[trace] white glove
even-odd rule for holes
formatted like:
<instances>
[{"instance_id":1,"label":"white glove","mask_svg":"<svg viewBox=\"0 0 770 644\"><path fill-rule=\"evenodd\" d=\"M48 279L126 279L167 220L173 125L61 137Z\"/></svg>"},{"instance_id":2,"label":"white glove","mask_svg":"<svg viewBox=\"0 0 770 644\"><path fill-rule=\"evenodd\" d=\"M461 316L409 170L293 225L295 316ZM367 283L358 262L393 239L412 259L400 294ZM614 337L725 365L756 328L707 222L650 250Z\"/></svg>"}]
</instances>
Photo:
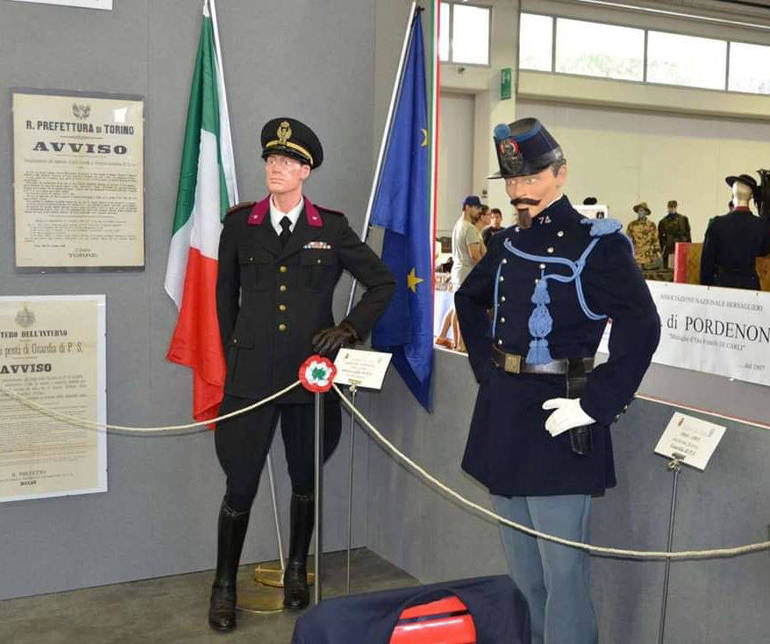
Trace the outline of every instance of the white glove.
<instances>
[{"instance_id":1,"label":"white glove","mask_svg":"<svg viewBox=\"0 0 770 644\"><path fill-rule=\"evenodd\" d=\"M595 423L595 419L586 414L580 404L580 399L553 398L545 401L541 408L545 410L554 409L555 411L546 419L545 428L553 438L564 432L573 428Z\"/></svg>"}]
</instances>

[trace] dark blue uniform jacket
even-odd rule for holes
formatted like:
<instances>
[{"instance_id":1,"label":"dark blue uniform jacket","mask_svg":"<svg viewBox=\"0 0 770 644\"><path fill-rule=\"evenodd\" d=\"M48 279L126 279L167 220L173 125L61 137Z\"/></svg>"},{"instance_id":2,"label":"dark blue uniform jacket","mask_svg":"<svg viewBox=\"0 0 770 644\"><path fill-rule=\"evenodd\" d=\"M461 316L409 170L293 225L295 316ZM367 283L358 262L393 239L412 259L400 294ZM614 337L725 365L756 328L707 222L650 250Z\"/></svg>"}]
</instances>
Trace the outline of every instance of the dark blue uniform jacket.
<instances>
[{"instance_id":1,"label":"dark blue uniform jacket","mask_svg":"<svg viewBox=\"0 0 770 644\"><path fill-rule=\"evenodd\" d=\"M509 496L579 494L599 494L616 484L609 427L629 403L649 365L660 336L660 321L652 298L634 258L630 241L620 232L621 224L613 220L590 220L577 213L564 195L535 218L529 230L513 226L492 237L488 251L457 292L454 299L471 365L480 385L462 467L495 494ZM608 318L612 319L609 360L589 373L580 405L596 422L592 427L593 449L589 455L575 455L570 448L568 431L554 438L543 428L550 411L541 410L546 399L567 396L565 375L511 374L492 366L490 357L493 344L503 351L526 356L531 363L550 359L592 357L596 351Z\"/></svg>"},{"instance_id":2,"label":"dark blue uniform jacket","mask_svg":"<svg viewBox=\"0 0 770 644\"><path fill-rule=\"evenodd\" d=\"M452 594L456 595L465 603L474 621L478 644L530 644L529 617L525 599L507 575L444 582L425 586L386 591L333 599L322 602L297 620L291 644L388 644L400 614L405 608L437 600Z\"/></svg>"},{"instance_id":3,"label":"dark blue uniform jacket","mask_svg":"<svg viewBox=\"0 0 770 644\"><path fill-rule=\"evenodd\" d=\"M766 217L757 217L747 209L737 208L732 212L712 219L706 230L701 258L700 275L701 284L755 290L760 290L760 282L755 267L756 257L770 253L770 223Z\"/></svg>"}]
</instances>

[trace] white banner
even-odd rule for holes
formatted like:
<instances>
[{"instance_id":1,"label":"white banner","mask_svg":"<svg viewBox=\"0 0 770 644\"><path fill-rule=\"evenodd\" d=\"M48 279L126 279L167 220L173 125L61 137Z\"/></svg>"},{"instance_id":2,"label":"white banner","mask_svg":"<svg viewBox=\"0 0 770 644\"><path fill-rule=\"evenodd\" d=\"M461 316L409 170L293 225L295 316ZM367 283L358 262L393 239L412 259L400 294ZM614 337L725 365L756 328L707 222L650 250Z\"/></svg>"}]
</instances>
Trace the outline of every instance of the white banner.
<instances>
[{"instance_id":1,"label":"white banner","mask_svg":"<svg viewBox=\"0 0 770 644\"><path fill-rule=\"evenodd\" d=\"M770 382L770 292L763 292L654 281L647 281L658 311L662 324L660 345L652 358L653 362L727 377L768 386ZM609 324L599 350L607 353Z\"/></svg>"}]
</instances>

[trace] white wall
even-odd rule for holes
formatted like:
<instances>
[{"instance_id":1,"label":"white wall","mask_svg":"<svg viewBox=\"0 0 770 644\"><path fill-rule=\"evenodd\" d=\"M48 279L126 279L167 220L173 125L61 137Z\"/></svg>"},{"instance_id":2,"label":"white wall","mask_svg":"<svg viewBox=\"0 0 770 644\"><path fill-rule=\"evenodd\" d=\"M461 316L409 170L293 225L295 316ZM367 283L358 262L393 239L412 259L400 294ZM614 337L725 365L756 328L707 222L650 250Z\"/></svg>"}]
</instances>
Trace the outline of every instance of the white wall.
<instances>
[{"instance_id":1,"label":"white wall","mask_svg":"<svg viewBox=\"0 0 770 644\"><path fill-rule=\"evenodd\" d=\"M474 143L475 99L473 94L463 94L442 92L440 97L441 103L441 119L439 127L439 154L438 185L443 187L438 191L437 236L451 235L452 229L461 212L462 201L466 195L474 193L472 176Z\"/></svg>"},{"instance_id":2,"label":"white wall","mask_svg":"<svg viewBox=\"0 0 770 644\"><path fill-rule=\"evenodd\" d=\"M653 212L652 218L657 222L666 213L666 201L676 198L681 212L689 217L694 241L701 241L710 217L726 212L730 194L723 177L731 174L754 173L758 168L770 166L770 123L618 110L620 109L533 102L520 99L517 105L517 117L534 116L542 120L560 143L568 160L569 177L565 191L576 204L590 194L609 206L611 215L626 223L635 217L630 207L641 200L647 201Z\"/></svg>"}]
</instances>

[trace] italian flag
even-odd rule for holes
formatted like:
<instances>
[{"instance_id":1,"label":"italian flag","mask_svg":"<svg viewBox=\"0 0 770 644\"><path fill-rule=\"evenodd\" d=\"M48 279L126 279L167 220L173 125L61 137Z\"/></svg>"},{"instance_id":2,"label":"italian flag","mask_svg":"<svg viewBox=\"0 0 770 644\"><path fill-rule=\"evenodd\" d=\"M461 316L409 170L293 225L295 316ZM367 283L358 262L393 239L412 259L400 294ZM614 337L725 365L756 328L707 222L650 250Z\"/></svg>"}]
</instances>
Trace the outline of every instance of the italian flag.
<instances>
[{"instance_id":1,"label":"italian flag","mask_svg":"<svg viewBox=\"0 0 770 644\"><path fill-rule=\"evenodd\" d=\"M216 282L218 266L218 245L224 214L238 200L230 129L216 25L216 13L213 0L204 3L202 26L189 101L176 206L165 280L165 290L174 301L180 313L167 355L167 360L190 367L193 371L193 417L200 421L215 417L222 398L225 378L225 364L216 311Z\"/></svg>"}]
</instances>

